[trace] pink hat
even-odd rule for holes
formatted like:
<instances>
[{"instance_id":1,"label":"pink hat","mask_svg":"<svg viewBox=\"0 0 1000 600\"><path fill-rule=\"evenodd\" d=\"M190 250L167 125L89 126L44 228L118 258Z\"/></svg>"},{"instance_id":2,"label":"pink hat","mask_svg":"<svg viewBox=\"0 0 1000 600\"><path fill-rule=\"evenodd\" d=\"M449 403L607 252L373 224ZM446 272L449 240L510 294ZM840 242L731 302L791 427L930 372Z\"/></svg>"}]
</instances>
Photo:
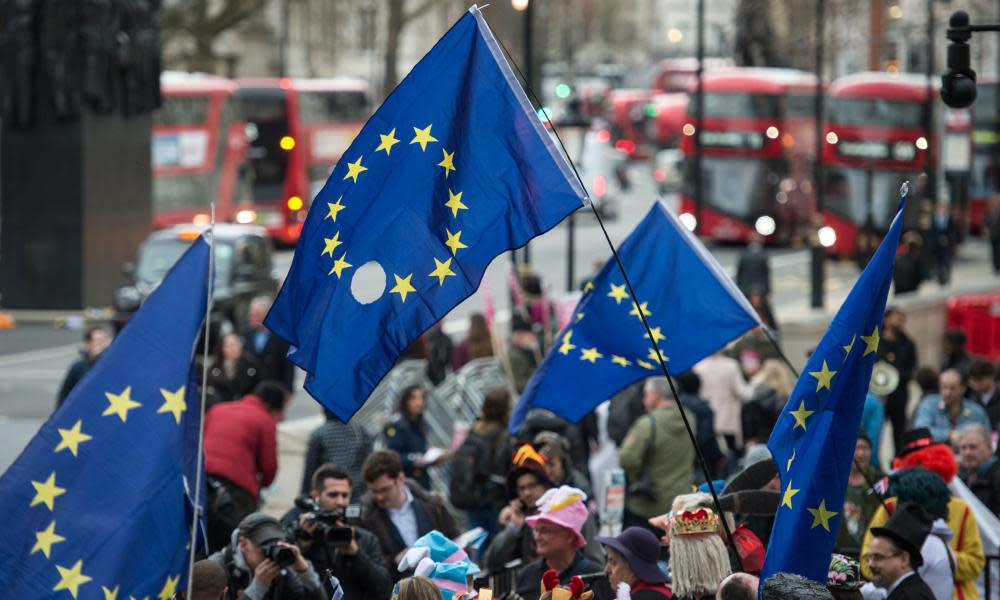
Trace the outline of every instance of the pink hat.
<instances>
[{"instance_id":1,"label":"pink hat","mask_svg":"<svg viewBox=\"0 0 1000 600\"><path fill-rule=\"evenodd\" d=\"M582 548L588 543L580 532L589 515L585 502L587 497L584 492L574 487L564 485L557 488L549 489L536 503L538 514L525 518L530 527L535 528L540 520L571 530L576 538L576 548Z\"/></svg>"}]
</instances>

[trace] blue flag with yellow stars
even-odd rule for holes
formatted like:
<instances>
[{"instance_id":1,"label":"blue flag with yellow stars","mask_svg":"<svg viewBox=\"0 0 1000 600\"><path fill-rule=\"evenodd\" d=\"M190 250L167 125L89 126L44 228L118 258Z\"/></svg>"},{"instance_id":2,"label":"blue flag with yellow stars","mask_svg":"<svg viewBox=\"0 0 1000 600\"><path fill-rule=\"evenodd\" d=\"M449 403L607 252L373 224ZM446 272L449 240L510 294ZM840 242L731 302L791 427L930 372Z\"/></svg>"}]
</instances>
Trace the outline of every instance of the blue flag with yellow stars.
<instances>
[{"instance_id":1,"label":"blue flag with yellow stars","mask_svg":"<svg viewBox=\"0 0 1000 600\"><path fill-rule=\"evenodd\" d=\"M657 201L617 251L638 297L632 298L616 261L609 259L591 283L587 285L573 317L527 385L512 414L509 427L516 434L531 408L546 408L574 423L621 389L641 379L662 374L656 352L660 353L671 373L683 372L748 330L761 324L754 310L711 255L671 211ZM643 311L659 349L655 350L638 314Z\"/></svg>"},{"instance_id":2,"label":"blue flag with yellow stars","mask_svg":"<svg viewBox=\"0 0 1000 600\"><path fill-rule=\"evenodd\" d=\"M772 432L768 446L776 462L781 482L781 500L772 531L761 579L778 572L796 573L819 582L826 581L831 554L838 532L847 483L879 341L879 331L893 274L896 250L899 244L904 200L900 206L885 238L837 313L809 360Z\"/></svg>"},{"instance_id":3,"label":"blue flag with yellow stars","mask_svg":"<svg viewBox=\"0 0 1000 600\"><path fill-rule=\"evenodd\" d=\"M0 595L7 598L169 598L185 584L196 468L199 424L198 400L193 382L192 357L206 311L210 246L198 238L64 402L0 479L0 512L6 520L0 531Z\"/></svg>"},{"instance_id":4,"label":"blue flag with yellow stars","mask_svg":"<svg viewBox=\"0 0 1000 600\"><path fill-rule=\"evenodd\" d=\"M439 40L367 122L313 202L285 282L264 323L293 346L289 358L306 371L306 390L342 420L347 421L362 405L402 352L423 332L476 290L489 263L497 256L550 229L583 203L586 195L525 96L478 9L474 7Z\"/></svg>"}]
</instances>

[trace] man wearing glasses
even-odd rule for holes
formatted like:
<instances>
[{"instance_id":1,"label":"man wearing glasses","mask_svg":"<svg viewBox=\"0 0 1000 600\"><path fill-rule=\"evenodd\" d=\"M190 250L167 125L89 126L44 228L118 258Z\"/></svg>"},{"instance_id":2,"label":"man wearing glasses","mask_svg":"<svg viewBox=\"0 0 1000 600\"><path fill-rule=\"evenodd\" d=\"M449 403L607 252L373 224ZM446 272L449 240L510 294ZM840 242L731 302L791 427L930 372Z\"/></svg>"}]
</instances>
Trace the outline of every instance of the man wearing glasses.
<instances>
[{"instance_id":1,"label":"man wearing glasses","mask_svg":"<svg viewBox=\"0 0 1000 600\"><path fill-rule=\"evenodd\" d=\"M915 504L909 503L900 505L884 527L872 527L873 540L869 552L863 557L867 560L875 584L888 592L887 600L936 600L931 590L915 570L923 564L921 548L931 529L931 520L923 508Z\"/></svg>"}]
</instances>

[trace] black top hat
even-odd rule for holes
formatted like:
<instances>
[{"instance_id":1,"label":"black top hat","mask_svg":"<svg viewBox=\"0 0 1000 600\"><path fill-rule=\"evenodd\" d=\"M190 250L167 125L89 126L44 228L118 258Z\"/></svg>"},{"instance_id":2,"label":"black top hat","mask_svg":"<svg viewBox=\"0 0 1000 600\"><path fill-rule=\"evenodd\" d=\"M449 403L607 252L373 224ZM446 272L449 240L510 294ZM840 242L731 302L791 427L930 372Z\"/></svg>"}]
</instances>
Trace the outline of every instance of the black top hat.
<instances>
[{"instance_id":1,"label":"black top hat","mask_svg":"<svg viewBox=\"0 0 1000 600\"><path fill-rule=\"evenodd\" d=\"M942 444L944 443L935 439L928 428L923 427L909 430L904 432L901 437L902 445L902 449L896 457L903 457L913 452L921 450L929 446Z\"/></svg>"},{"instance_id":2,"label":"black top hat","mask_svg":"<svg viewBox=\"0 0 1000 600\"><path fill-rule=\"evenodd\" d=\"M915 569L923 564L921 548L932 528L932 519L920 505L913 503L905 503L900 505L883 527L871 527L872 536L890 538L900 549L906 551L910 556L910 563Z\"/></svg>"}]
</instances>

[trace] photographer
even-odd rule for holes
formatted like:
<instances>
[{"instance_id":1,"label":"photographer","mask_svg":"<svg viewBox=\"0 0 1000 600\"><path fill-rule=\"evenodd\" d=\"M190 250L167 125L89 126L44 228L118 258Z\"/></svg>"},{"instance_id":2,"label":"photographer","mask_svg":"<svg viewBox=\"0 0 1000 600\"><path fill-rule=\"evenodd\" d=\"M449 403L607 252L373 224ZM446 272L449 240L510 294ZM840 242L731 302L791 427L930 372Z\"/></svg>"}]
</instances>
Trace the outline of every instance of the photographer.
<instances>
[{"instance_id":1,"label":"photographer","mask_svg":"<svg viewBox=\"0 0 1000 600\"><path fill-rule=\"evenodd\" d=\"M226 573L228 592L227 598L250 600L326 600L318 575L308 561L304 559L298 547L285 541L285 533L276 519L258 511L245 517L233 532L231 543L222 550L211 555L208 559L222 566Z\"/></svg>"},{"instance_id":2,"label":"photographer","mask_svg":"<svg viewBox=\"0 0 1000 600\"><path fill-rule=\"evenodd\" d=\"M313 473L310 495L296 499L296 506L283 516L282 523L286 529L293 532L299 546L325 582L331 575L338 579L346 598L353 600L382 600L391 594L392 580L382 555L378 541L372 533L362 528L350 525L352 478L346 471L332 464L324 464Z\"/></svg>"}]
</instances>

